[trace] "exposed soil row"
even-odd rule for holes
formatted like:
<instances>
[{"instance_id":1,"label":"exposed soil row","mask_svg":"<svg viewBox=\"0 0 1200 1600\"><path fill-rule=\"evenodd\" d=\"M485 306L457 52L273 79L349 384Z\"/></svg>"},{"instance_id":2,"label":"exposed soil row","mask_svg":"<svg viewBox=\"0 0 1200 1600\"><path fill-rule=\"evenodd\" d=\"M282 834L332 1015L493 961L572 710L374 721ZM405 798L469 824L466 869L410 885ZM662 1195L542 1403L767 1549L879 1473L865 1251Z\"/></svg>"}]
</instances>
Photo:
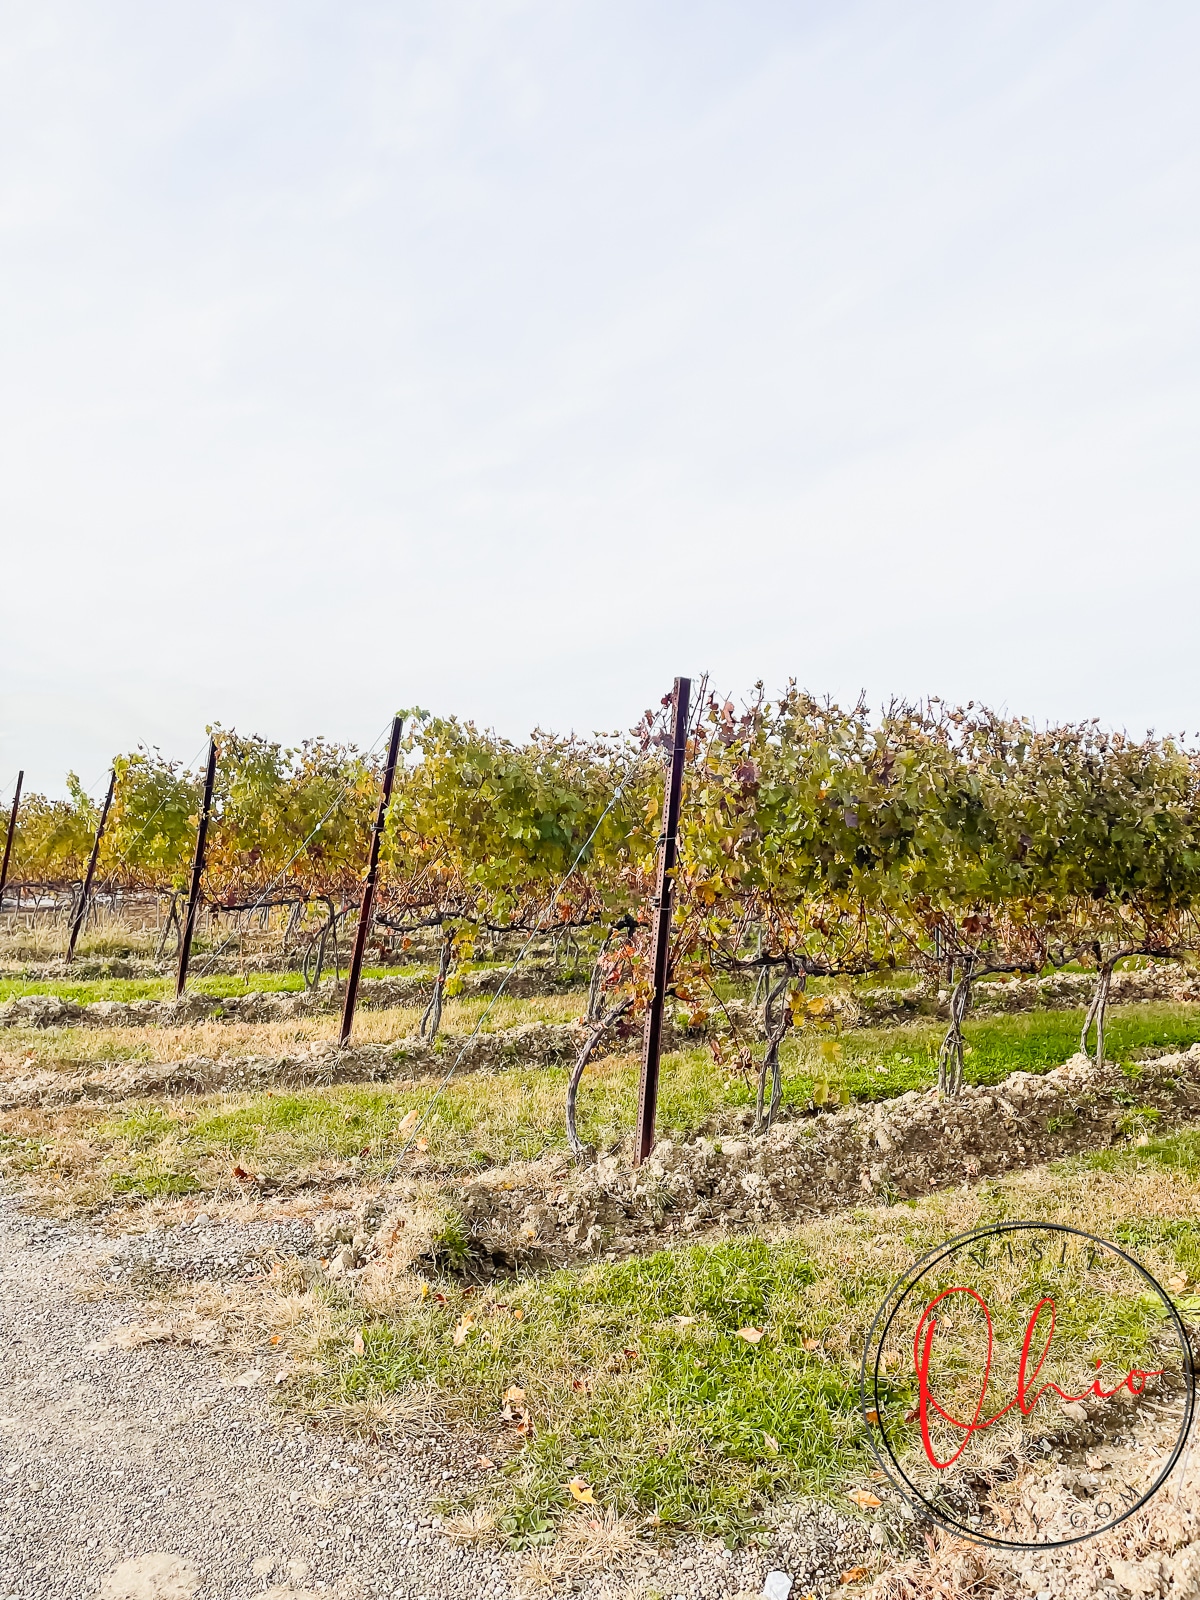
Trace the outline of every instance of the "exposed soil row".
<instances>
[{"instance_id":1,"label":"exposed soil row","mask_svg":"<svg viewBox=\"0 0 1200 1600\"><path fill-rule=\"evenodd\" d=\"M0 1027L36 1027L86 1026L99 1027L180 1026L215 1020L239 1023L270 1023L340 1010L345 990L344 982L329 979L310 992L261 992L222 998L191 991L178 1000L97 1001L83 1004L51 995L26 995L0 1004ZM385 1009L426 1004L434 991L432 980L417 976L362 980L358 1000L364 1008ZM505 994L514 998L533 998L569 990L571 984L539 969L513 972L504 986ZM463 974L457 993L465 997L495 995L505 977L503 970Z\"/></svg>"},{"instance_id":2,"label":"exposed soil row","mask_svg":"<svg viewBox=\"0 0 1200 1600\"><path fill-rule=\"evenodd\" d=\"M50 995L23 996L0 1005L0 1028L183 1026L200 1022L271 1023L338 1011L344 994L344 982L328 979L314 990L295 993L261 993L219 998L192 991L179 1000L100 1001L82 1004ZM1042 1009L1076 1009L1088 1004L1096 979L1089 973L1063 973L1041 978L977 984L973 997L973 1015L1011 1014ZM948 991L933 994L923 989L880 988L834 999L840 1025L855 1028L948 1018ZM1176 963L1164 963L1150 969L1114 973L1109 994L1110 1005L1152 1002L1200 1003L1200 979ZM495 994L502 985L511 998L533 998L580 989L577 974L542 966L510 971L499 969L468 973L460 977L457 994L468 997ZM432 995L432 980L421 976L363 980L358 1003L372 1010L426 1004ZM761 1031L756 1007L734 999L685 1031L696 1038L732 1023L753 1036Z\"/></svg>"},{"instance_id":3,"label":"exposed soil row","mask_svg":"<svg viewBox=\"0 0 1200 1600\"><path fill-rule=\"evenodd\" d=\"M268 1056L196 1055L172 1062L131 1062L80 1071L40 1071L0 1080L0 1110L67 1105L83 1102L108 1103L144 1097L410 1079L446 1069L461 1054L458 1071L485 1071L517 1066L556 1066L573 1059L586 1035L580 1024L531 1024L467 1037L444 1035L436 1048L417 1038L344 1049L324 1040L294 1054Z\"/></svg>"},{"instance_id":4,"label":"exposed soil row","mask_svg":"<svg viewBox=\"0 0 1200 1600\"><path fill-rule=\"evenodd\" d=\"M1200 1114L1200 1049L1199 1045L1144 1065L1134 1082L1118 1067L1077 1056L1043 1076L1015 1072L998 1087L967 1087L957 1099L942 1102L933 1090L787 1123L762 1136L659 1143L647 1164L632 1170L623 1157L610 1156L581 1171L572 1172L558 1156L521 1168L497 1169L441 1191L444 1202L460 1215L471 1240L471 1267L480 1274L562 1264L590 1256L634 1253L713 1227L761 1229L803 1216L829 1212L874 1197L893 1201L1028 1167L1071 1153L1106 1148L1142 1125L1185 1122ZM403 1235L410 1250L427 1206L427 1195ZM383 1227L377 1237L392 1238L397 1230Z\"/></svg>"}]
</instances>

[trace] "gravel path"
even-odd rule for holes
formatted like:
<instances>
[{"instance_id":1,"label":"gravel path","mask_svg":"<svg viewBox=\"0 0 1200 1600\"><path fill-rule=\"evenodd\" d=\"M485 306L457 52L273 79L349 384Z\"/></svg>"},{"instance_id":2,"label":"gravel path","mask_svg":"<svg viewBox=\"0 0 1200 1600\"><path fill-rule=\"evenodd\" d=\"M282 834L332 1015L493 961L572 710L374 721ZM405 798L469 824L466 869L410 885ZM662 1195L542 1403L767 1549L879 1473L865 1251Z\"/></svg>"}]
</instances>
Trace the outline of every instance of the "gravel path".
<instances>
[{"instance_id":1,"label":"gravel path","mask_svg":"<svg viewBox=\"0 0 1200 1600\"><path fill-rule=\"evenodd\" d=\"M250 1369L204 1348L121 1344L121 1332L142 1323L137 1304L96 1298L97 1283L121 1284L149 1264L190 1278L203 1264L206 1276L239 1276L252 1248L301 1249L307 1230L209 1226L114 1241L75 1226L33 1218L9 1195L0 1200L0 1600L384 1600L504 1600L529 1592L523 1556L449 1542L431 1506L452 1480L473 1474L479 1444L442 1435L384 1447L299 1427L273 1406ZM683 1540L662 1555L634 1540L611 1576L576 1577L575 1592L608 1600L657 1595L671 1599L758 1593L769 1570L782 1566L797 1578L795 1594L836 1587L838 1573L871 1550L863 1523L850 1523L825 1506L800 1511L771 1549L731 1553L698 1540Z\"/></svg>"},{"instance_id":2,"label":"gravel path","mask_svg":"<svg viewBox=\"0 0 1200 1600\"><path fill-rule=\"evenodd\" d=\"M106 1600L236 1600L267 1594L274 1600L304 1600L314 1594L339 1597L509 1595L511 1586L492 1553L455 1549L432 1526L428 1505L448 1474L457 1475L464 1446L454 1441L417 1441L403 1453L300 1430L279 1416L261 1394L231 1382L231 1366L205 1352L156 1347L98 1349L137 1314L125 1306L80 1300L76 1291L129 1258L129 1248L24 1216L11 1199L0 1199L0 1336L5 1354L0 1374L0 1595L5 1600L70 1600L99 1594Z\"/></svg>"}]
</instances>

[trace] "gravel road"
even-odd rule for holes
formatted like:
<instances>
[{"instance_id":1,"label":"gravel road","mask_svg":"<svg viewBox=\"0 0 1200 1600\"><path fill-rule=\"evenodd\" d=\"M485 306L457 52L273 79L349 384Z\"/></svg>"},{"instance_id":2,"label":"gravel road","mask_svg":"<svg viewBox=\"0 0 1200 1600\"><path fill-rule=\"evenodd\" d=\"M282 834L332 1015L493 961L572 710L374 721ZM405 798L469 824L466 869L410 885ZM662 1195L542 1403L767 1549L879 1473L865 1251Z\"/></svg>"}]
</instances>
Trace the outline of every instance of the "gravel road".
<instances>
[{"instance_id":1,"label":"gravel road","mask_svg":"<svg viewBox=\"0 0 1200 1600\"><path fill-rule=\"evenodd\" d=\"M135 1303L95 1297L97 1283L119 1284L147 1260L190 1277L202 1260L213 1276L244 1271L242 1255L253 1241L287 1249L286 1238L249 1240L245 1229L193 1230L192 1237L114 1241L75 1226L30 1217L11 1195L0 1200L0 1600L383 1600L487 1600L529 1592L521 1578L522 1556L448 1542L431 1507L449 1481L472 1472L479 1444L441 1435L385 1447L300 1428L275 1408L244 1366L206 1350L153 1344L122 1348L120 1331L144 1320ZM729 1552L698 1540L683 1540L662 1556L645 1547L626 1556L621 1574L583 1578L574 1592L611 1600L655 1594L671 1599L758 1593L769 1570L782 1564L797 1578L795 1594L836 1585L836 1574L870 1549L864 1527L813 1507L768 1551Z\"/></svg>"}]
</instances>

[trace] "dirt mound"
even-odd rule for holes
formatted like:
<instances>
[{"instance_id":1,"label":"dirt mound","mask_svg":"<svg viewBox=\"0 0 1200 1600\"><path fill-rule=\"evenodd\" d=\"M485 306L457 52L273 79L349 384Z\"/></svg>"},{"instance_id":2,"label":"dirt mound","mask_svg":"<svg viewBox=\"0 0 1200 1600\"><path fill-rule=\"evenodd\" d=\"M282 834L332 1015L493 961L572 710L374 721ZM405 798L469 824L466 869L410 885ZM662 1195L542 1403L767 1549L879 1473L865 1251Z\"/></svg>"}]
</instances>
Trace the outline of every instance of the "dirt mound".
<instances>
[{"instance_id":1,"label":"dirt mound","mask_svg":"<svg viewBox=\"0 0 1200 1600\"><path fill-rule=\"evenodd\" d=\"M633 1170L623 1158L607 1157L581 1171L571 1171L560 1157L520 1169L495 1169L443 1193L470 1240L470 1267L484 1276L522 1266L555 1266L583 1257L641 1252L673 1238L718 1226L759 1229L806 1214L824 1213L872 1198L892 1201L1023 1168L1077 1151L1107 1147L1137 1127L1141 1118L1183 1121L1200 1112L1200 1045L1145 1065L1133 1085L1118 1066L1099 1068L1080 1055L1043 1076L1015 1072L998 1087L966 1088L957 1100L939 1101L936 1090L787 1123L760 1137L702 1138L686 1143L661 1142L645 1165Z\"/></svg>"},{"instance_id":2,"label":"dirt mound","mask_svg":"<svg viewBox=\"0 0 1200 1600\"><path fill-rule=\"evenodd\" d=\"M326 980L316 990L295 992L257 992L241 996L219 998L192 991L177 1000L100 1001L82 1004L50 995L25 995L0 1005L0 1027L46 1028L68 1026L94 1026L107 1027L178 1026L213 1020L243 1023L267 1023L340 1010L344 994L345 982ZM426 1004L432 995L432 980L421 977L392 977L362 980L358 1003L365 1008L387 1009ZM511 974L503 992L515 998L531 998L569 990L575 986L568 975L533 969ZM502 970L464 974L459 995L491 995L498 990L505 975Z\"/></svg>"},{"instance_id":3,"label":"dirt mound","mask_svg":"<svg viewBox=\"0 0 1200 1600\"><path fill-rule=\"evenodd\" d=\"M198 1055L167 1063L122 1063L85 1072L44 1071L0 1080L0 1110L73 1104L88 1101L103 1103L150 1096L375 1081L424 1076L446 1068L461 1054L458 1071L492 1071L515 1066L555 1066L573 1059L586 1035L578 1024L533 1024L467 1037L444 1035L435 1047L416 1039L342 1049L324 1040L294 1054L270 1056Z\"/></svg>"}]
</instances>

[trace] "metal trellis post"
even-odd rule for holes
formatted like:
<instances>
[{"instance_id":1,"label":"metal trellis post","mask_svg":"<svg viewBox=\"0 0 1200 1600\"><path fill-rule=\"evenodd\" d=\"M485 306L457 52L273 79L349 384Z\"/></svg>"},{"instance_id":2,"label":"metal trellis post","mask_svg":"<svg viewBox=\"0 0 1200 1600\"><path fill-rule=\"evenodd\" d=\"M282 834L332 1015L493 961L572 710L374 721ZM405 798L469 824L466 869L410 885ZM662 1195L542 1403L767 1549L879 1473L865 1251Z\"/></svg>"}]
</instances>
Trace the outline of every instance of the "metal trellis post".
<instances>
[{"instance_id":1,"label":"metal trellis post","mask_svg":"<svg viewBox=\"0 0 1200 1600\"><path fill-rule=\"evenodd\" d=\"M110 781L98 824L79 902L71 927L66 957L67 964L72 960L78 938L82 930L86 916L100 848L115 790L116 773L114 769L110 775Z\"/></svg>"},{"instance_id":2,"label":"metal trellis post","mask_svg":"<svg viewBox=\"0 0 1200 1600\"><path fill-rule=\"evenodd\" d=\"M690 706L691 679L677 678L674 686L671 764L664 805L664 825L659 847L652 933L653 956L653 990L645 1024L634 1159L638 1166L649 1156L655 1141L655 1123L659 1081L663 1017L669 973L669 950L678 828Z\"/></svg>"},{"instance_id":3,"label":"metal trellis post","mask_svg":"<svg viewBox=\"0 0 1200 1600\"><path fill-rule=\"evenodd\" d=\"M366 874L353 952L345 990L339 1043L343 1046L349 1042L353 1025L358 989L372 913L381 843L391 797L404 719L397 715L393 722L376 819L373 827Z\"/></svg>"},{"instance_id":4,"label":"metal trellis post","mask_svg":"<svg viewBox=\"0 0 1200 1600\"><path fill-rule=\"evenodd\" d=\"M0 903L2 903L3 892L6 884L15 834L24 774L23 769L18 774L12 804L10 811L3 858L0 864Z\"/></svg>"},{"instance_id":5,"label":"metal trellis post","mask_svg":"<svg viewBox=\"0 0 1200 1600\"><path fill-rule=\"evenodd\" d=\"M217 749L215 741L210 739L207 764L186 915L180 939L176 985L176 999L183 995L186 984L191 945L195 927L202 875L205 863L206 844L217 763Z\"/></svg>"}]
</instances>

